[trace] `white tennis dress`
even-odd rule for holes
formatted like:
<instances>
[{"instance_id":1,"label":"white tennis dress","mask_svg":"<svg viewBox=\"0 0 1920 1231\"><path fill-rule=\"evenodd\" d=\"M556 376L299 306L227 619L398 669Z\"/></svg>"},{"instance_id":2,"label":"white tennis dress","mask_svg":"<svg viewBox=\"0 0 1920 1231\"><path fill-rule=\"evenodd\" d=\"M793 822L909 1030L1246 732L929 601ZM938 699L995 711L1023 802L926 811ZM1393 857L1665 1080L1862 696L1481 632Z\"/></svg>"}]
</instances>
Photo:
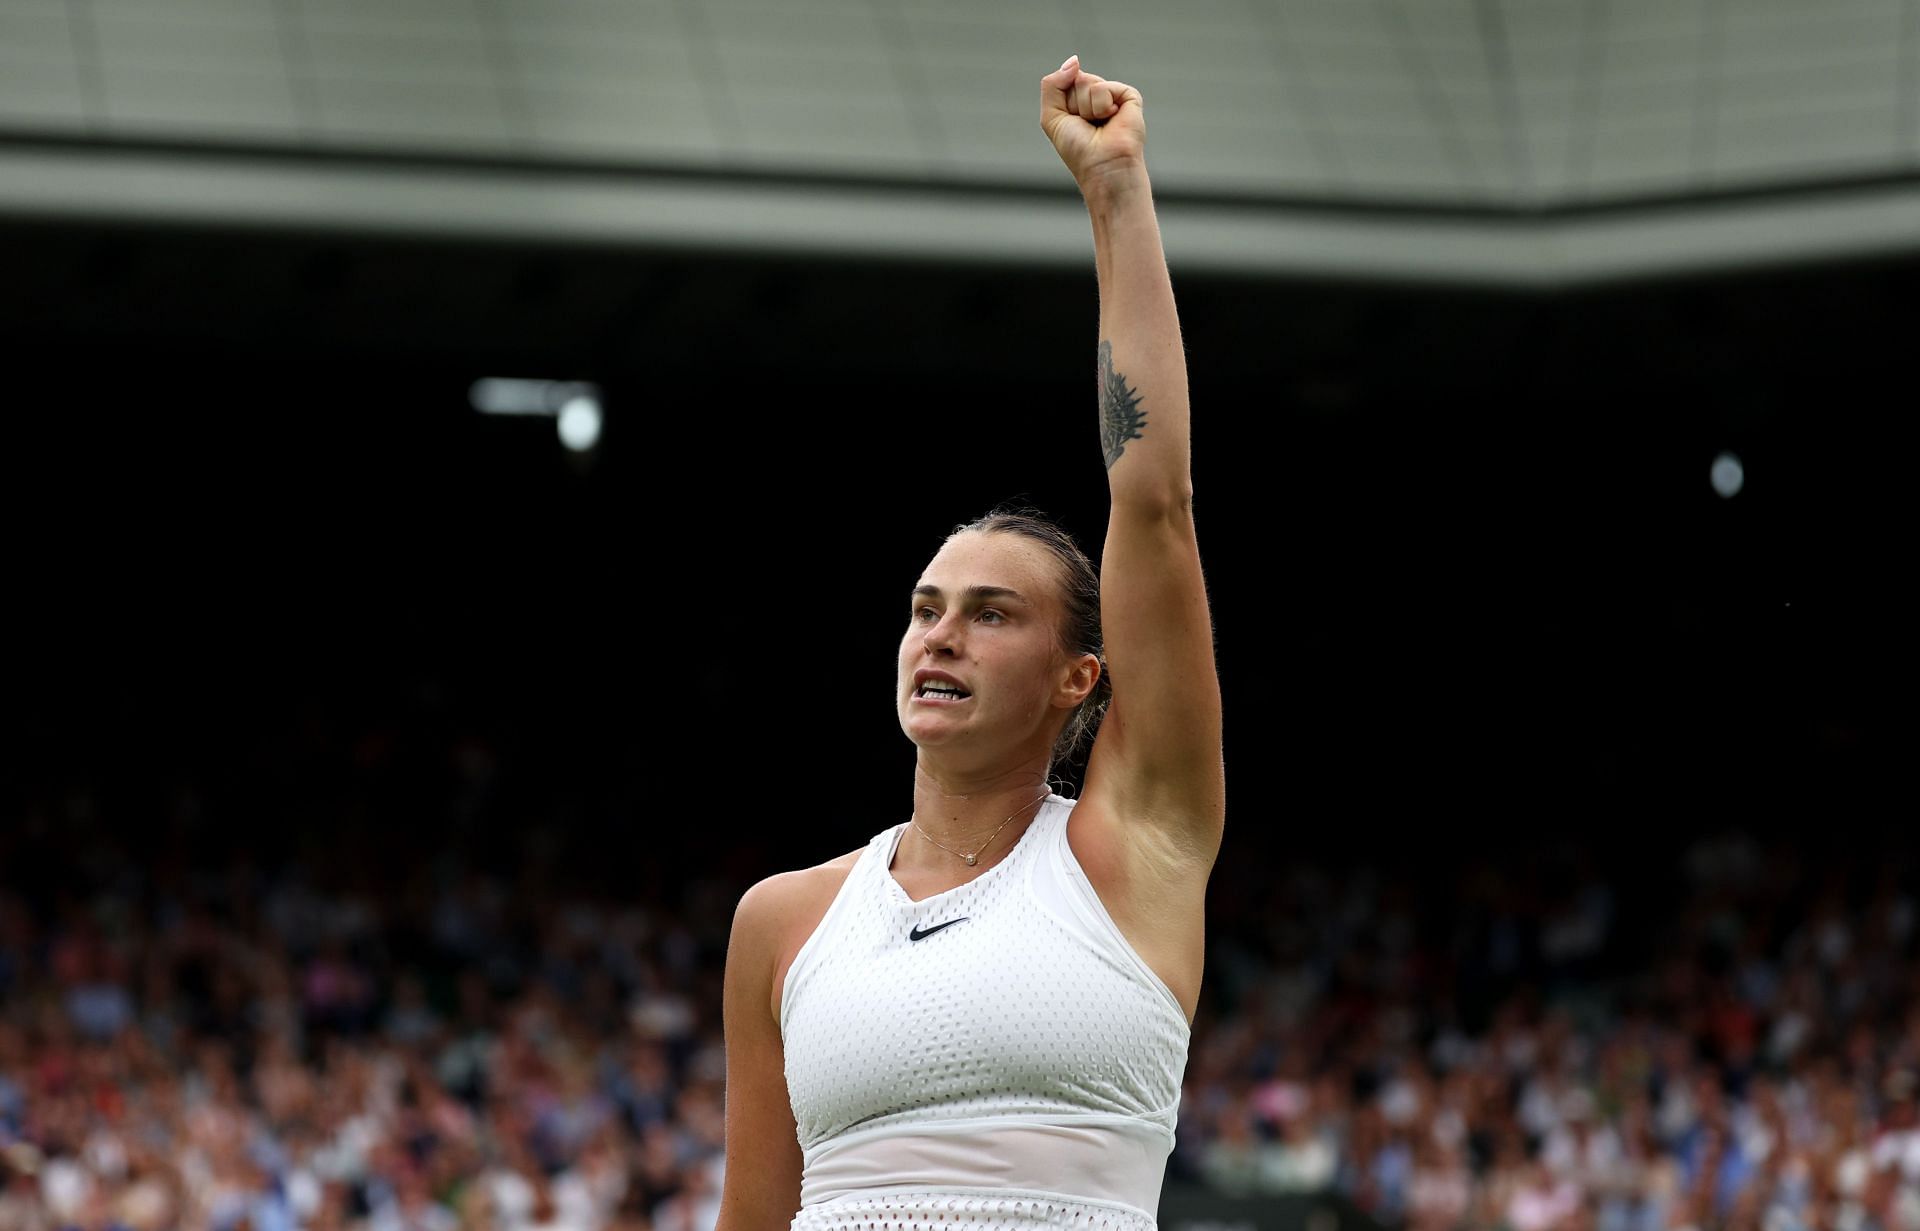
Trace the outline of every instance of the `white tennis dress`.
<instances>
[{"instance_id":1,"label":"white tennis dress","mask_svg":"<svg viewBox=\"0 0 1920 1231\"><path fill-rule=\"evenodd\" d=\"M803 1153L802 1207L790 1225L794 1231L986 1231L1048 1227L1151 1231L1174 1131L1190 1033L1178 999L1123 938L1072 853L1065 828L1075 801L1051 794L1006 857L968 884L914 903L888 870L907 821L877 834L863 851L818 927L799 950L785 978L780 1013L788 1088Z\"/></svg>"}]
</instances>

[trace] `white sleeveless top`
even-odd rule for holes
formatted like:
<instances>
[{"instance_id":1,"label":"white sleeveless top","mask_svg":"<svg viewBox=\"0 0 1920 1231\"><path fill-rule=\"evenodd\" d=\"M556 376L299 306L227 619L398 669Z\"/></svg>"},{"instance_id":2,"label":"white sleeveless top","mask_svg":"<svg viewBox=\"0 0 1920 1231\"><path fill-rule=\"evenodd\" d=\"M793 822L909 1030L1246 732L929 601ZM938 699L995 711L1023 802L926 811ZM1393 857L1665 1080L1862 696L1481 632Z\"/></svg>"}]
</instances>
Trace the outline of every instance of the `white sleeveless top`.
<instances>
[{"instance_id":1,"label":"white sleeveless top","mask_svg":"<svg viewBox=\"0 0 1920 1231\"><path fill-rule=\"evenodd\" d=\"M907 821L875 835L788 970L780 1006L786 1077L803 1156L802 1209L792 1226L813 1231L883 1218L897 1227L950 1223L957 1214L973 1225L1151 1228L1173 1139L1190 1031L1178 999L1123 938L1071 851L1065 827L1075 801L1051 794L1006 857L969 883L914 903L888 870Z\"/></svg>"}]
</instances>

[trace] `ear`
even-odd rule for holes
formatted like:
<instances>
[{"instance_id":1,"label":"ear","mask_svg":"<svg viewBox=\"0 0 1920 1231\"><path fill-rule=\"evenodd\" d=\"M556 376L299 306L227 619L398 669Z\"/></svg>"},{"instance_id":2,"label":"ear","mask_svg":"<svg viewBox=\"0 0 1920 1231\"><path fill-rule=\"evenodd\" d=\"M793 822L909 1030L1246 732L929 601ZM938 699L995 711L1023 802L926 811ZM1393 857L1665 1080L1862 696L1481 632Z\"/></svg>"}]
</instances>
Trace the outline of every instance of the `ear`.
<instances>
[{"instance_id":1,"label":"ear","mask_svg":"<svg viewBox=\"0 0 1920 1231\"><path fill-rule=\"evenodd\" d=\"M1092 693L1103 671L1098 655L1087 653L1078 655L1069 660L1055 699L1056 706L1069 709L1077 707Z\"/></svg>"}]
</instances>

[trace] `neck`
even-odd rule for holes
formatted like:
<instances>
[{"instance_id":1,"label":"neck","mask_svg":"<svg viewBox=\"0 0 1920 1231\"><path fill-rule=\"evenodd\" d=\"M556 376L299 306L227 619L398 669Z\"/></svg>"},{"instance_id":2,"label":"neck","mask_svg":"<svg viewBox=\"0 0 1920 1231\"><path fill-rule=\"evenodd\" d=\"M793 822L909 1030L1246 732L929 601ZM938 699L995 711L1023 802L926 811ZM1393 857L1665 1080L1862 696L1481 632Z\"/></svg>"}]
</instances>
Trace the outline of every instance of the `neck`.
<instances>
[{"instance_id":1,"label":"neck","mask_svg":"<svg viewBox=\"0 0 1920 1231\"><path fill-rule=\"evenodd\" d=\"M966 772L933 763L923 750L916 768L913 822L931 839L960 854L978 853L980 867L994 863L1019 840L1049 792L1046 777L1048 762L1044 756L1016 766L988 772ZM926 841L902 842L897 849L894 867L950 870L966 866L959 857Z\"/></svg>"}]
</instances>

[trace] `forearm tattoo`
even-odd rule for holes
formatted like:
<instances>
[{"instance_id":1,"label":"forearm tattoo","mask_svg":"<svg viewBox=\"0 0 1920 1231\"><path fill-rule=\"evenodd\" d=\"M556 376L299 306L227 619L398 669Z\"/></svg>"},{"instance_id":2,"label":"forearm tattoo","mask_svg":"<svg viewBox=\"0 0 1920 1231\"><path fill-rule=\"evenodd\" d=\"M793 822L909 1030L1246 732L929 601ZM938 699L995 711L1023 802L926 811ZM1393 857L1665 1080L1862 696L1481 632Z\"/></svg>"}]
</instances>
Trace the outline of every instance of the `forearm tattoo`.
<instances>
[{"instance_id":1,"label":"forearm tattoo","mask_svg":"<svg viewBox=\"0 0 1920 1231\"><path fill-rule=\"evenodd\" d=\"M1146 424L1146 413L1139 409L1140 395L1129 387L1124 376L1113 369L1111 342L1103 340L1098 345L1098 370L1100 381L1101 436L1106 468L1111 469L1121 456L1128 441L1141 438Z\"/></svg>"}]
</instances>

